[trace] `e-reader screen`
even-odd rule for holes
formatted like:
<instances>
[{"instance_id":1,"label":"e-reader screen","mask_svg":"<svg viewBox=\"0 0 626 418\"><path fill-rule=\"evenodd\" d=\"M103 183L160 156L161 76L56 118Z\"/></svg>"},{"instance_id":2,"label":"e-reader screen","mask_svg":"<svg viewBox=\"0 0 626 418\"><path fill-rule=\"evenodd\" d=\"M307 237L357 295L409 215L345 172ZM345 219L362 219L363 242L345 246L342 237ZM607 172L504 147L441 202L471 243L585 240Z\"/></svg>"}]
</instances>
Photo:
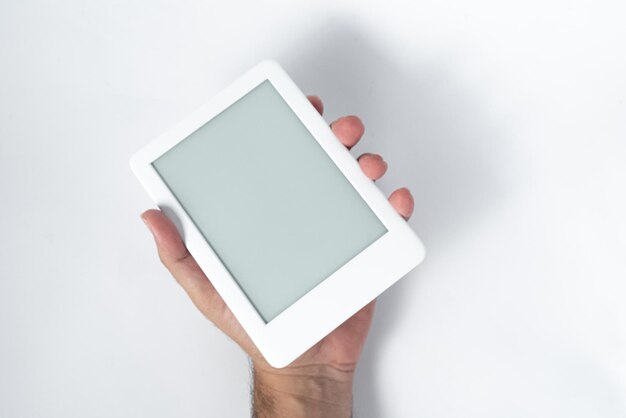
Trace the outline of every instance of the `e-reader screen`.
<instances>
[{"instance_id":1,"label":"e-reader screen","mask_svg":"<svg viewBox=\"0 0 626 418\"><path fill-rule=\"evenodd\" d=\"M267 79L153 162L153 166L265 322L270 321L387 232L386 228Z\"/></svg>"}]
</instances>

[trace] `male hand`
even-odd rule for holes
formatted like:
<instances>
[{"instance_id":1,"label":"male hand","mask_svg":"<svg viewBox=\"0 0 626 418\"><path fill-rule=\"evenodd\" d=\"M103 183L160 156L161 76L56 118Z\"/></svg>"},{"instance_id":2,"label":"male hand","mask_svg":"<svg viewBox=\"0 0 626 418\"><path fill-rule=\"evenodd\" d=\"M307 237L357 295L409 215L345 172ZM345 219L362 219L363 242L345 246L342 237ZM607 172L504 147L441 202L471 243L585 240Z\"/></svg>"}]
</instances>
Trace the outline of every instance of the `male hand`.
<instances>
[{"instance_id":1,"label":"male hand","mask_svg":"<svg viewBox=\"0 0 626 418\"><path fill-rule=\"evenodd\" d=\"M355 369L371 324L375 302L371 302L288 366L281 369L275 369L268 364L186 248L172 222L160 210L148 210L142 214L142 218L154 236L160 259L189 296L198 309L221 330L238 344L250 357L253 364L254 374L253 410L255 417L350 417L352 406L352 385ZM331 123L331 128L339 141L348 148L354 147L363 134L365 128L357 116L344 116ZM366 153L358 157L359 164L366 176L373 180L381 179L388 166L380 155ZM413 199L408 189L402 188L394 191L389 198L391 204L406 220L413 212ZM310 103L322 114L324 105L317 96L309 96Z\"/></svg>"}]
</instances>

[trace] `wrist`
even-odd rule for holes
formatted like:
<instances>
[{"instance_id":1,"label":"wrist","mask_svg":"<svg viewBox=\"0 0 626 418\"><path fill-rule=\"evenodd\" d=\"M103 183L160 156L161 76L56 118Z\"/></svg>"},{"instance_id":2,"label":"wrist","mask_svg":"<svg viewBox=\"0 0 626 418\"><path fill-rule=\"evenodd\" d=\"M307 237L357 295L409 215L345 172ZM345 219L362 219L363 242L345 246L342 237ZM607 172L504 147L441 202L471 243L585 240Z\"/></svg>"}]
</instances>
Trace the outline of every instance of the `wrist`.
<instances>
[{"instance_id":1,"label":"wrist","mask_svg":"<svg viewBox=\"0 0 626 418\"><path fill-rule=\"evenodd\" d=\"M290 366L283 369L276 369L266 366L253 365L253 409L255 418L277 417L288 417L292 418L305 417L351 417L352 405L352 387L354 372L353 368L344 370L330 365L320 365Z\"/></svg>"}]
</instances>

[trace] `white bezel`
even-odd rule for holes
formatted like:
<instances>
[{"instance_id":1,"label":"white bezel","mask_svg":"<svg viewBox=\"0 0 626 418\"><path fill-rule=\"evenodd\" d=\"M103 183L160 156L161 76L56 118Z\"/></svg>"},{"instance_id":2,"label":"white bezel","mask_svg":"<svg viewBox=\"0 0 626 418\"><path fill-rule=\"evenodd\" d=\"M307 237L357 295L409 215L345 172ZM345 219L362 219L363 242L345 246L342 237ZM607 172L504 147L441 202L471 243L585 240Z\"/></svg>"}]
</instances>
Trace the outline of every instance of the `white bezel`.
<instances>
[{"instance_id":1,"label":"white bezel","mask_svg":"<svg viewBox=\"0 0 626 418\"><path fill-rule=\"evenodd\" d=\"M158 207L175 219L175 223L188 249L270 365L282 368L290 363L420 263L425 256L423 245L404 219L396 213L382 192L363 173L354 157L335 137L328 125L281 67L275 61L267 60L258 64L204 105L133 155L131 159L131 168ZM265 80L270 82L389 231L267 324L263 320L154 168L152 162L253 89Z\"/></svg>"}]
</instances>

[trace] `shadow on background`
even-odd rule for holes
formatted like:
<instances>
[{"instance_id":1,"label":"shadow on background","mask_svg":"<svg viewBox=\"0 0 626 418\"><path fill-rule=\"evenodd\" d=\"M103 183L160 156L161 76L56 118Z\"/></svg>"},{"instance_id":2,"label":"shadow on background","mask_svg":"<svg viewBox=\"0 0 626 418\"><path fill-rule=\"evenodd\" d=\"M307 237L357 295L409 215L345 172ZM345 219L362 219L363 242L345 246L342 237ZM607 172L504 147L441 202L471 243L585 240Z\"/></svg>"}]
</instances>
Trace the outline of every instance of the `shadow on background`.
<instances>
[{"instance_id":1,"label":"shadow on background","mask_svg":"<svg viewBox=\"0 0 626 418\"><path fill-rule=\"evenodd\" d=\"M412 59L414 67L406 67L396 62L383 50L367 40L358 30L340 22L330 21L312 34L294 39L294 48L277 57L305 94L317 94L324 100L325 118L329 121L346 114L358 114L365 123L366 133L360 144L352 150L355 156L367 151L381 153L391 166L386 176L377 183L388 195L394 188L405 186L410 188L415 198L415 210L411 223L424 242L427 252L425 264L436 258L445 258L446 245L453 241L463 228L479 221L490 209L501 187L494 173L496 164L490 156L500 154L492 149L498 145L493 126L480 111L482 107L464 94L462 85L456 85L450 74L454 72L443 56L440 61ZM409 303L415 280L403 280L379 297L375 319L358 369L355 387L355 411L359 417L383 417L376 370L379 363L379 354L401 313L405 303Z\"/></svg>"}]
</instances>

